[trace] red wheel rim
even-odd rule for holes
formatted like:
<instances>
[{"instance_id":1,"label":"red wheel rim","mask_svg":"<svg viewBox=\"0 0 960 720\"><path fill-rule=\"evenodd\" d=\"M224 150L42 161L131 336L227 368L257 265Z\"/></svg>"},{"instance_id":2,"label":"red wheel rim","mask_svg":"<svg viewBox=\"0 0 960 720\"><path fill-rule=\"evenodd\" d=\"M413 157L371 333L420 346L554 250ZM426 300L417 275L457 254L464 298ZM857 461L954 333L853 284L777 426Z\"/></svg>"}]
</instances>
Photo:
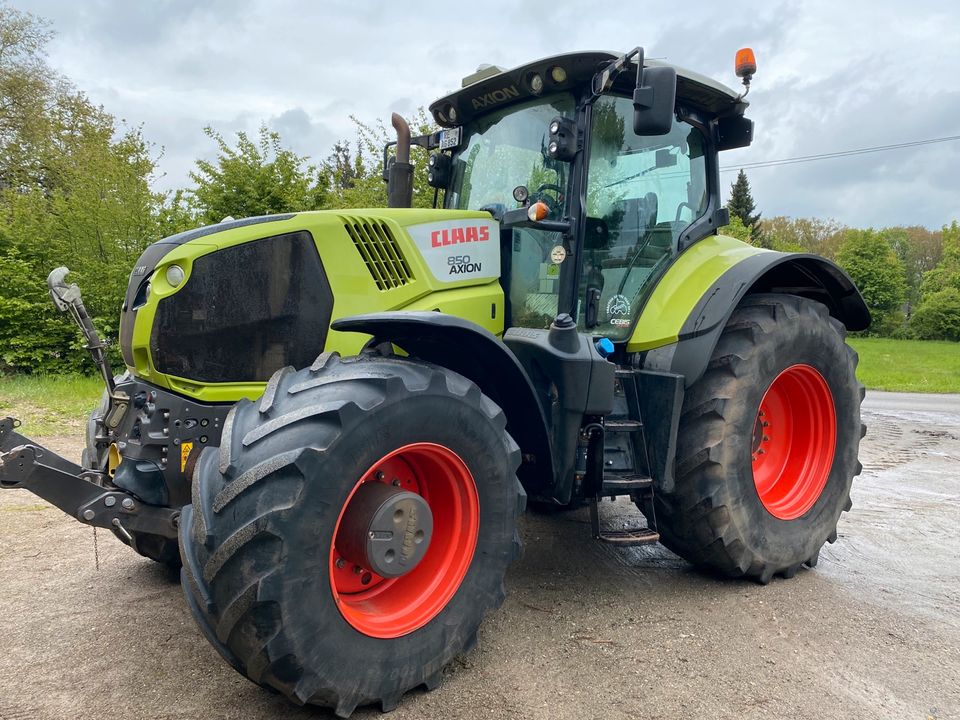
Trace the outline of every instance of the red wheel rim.
<instances>
[{"instance_id":1,"label":"red wheel rim","mask_svg":"<svg viewBox=\"0 0 960 720\"><path fill-rule=\"evenodd\" d=\"M755 424L752 449L752 471L757 492L764 507L771 515L783 520L796 519L808 511L818 500L825 486L832 467L836 442L836 413L832 394L823 376L814 367L804 364L796 364L785 369L775 378L761 400Z\"/></svg>"},{"instance_id":2,"label":"red wheel rim","mask_svg":"<svg viewBox=\"0 0 960 720\"><path fill-rule=\"evenodd\" d=\"M431 443L414 443L400 448L386 455L371 467L354 487L340 511L334 531L329 561L332 592L342 617L364 635L380 638L396 638L421 628L439 614L457 591L472 561L479 532L479 502L476 484L471 473L459 456L446 447ZM358 488L368 482L384 482L421 495L430 507L433 518L433 530L428 549L419 564L407 573L397 578L384 578L367 569L345 561L337 550L337 540L343 518Z\"/></svg>"}]
</instances>

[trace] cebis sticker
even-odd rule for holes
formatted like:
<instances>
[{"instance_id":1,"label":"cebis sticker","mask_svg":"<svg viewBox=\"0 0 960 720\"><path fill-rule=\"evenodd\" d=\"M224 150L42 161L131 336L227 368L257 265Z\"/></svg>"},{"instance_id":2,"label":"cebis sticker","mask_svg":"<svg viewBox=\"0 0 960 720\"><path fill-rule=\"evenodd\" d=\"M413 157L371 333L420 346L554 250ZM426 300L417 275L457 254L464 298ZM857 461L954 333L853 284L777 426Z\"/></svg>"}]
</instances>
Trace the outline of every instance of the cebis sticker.
<instances>
[{"instance_id":1,"label":"cebis sticker","mask_svg":"<svg viewBox=\"0 0 960 720\"><path fill-rule=\"evenodd\" d=\"M500 277L500 244L498 223L491 219L478 218L441 221L408 226L406 230L413 240L435 279L442 283L452 283L467 280L491 280Z\"/></svg>"}]
</instances>

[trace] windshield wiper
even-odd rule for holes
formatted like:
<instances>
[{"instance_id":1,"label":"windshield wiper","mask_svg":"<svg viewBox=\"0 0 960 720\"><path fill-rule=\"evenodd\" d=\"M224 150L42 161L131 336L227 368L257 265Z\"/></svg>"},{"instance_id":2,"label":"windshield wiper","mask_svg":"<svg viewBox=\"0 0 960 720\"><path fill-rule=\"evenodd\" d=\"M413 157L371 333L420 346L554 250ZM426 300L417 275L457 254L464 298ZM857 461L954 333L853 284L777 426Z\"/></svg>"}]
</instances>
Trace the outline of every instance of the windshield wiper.
<instances>
[{"instance_id":1,"label":"windshield wiper","mask_svg":"<svg viewBox=\"0 0 960 720\"><path fill-rule=\"evenodd\" d=\"M607 185L603 186L603 190L604 189L618 185L643 176L658 168L654 165L640 172L613 182Z\"/></svg>"}]
</instances>

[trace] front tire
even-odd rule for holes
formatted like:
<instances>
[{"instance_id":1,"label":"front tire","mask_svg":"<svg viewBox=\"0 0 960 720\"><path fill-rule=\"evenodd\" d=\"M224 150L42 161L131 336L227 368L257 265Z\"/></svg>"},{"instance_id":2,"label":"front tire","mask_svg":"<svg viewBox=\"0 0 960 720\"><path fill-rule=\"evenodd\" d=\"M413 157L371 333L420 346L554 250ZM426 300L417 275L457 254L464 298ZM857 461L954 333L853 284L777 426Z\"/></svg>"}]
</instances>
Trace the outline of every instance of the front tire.
<instances>
[{"instance_id":1,"label":"front tire","mask_svg":"<svg viewBox=\"0 0 960 720\"><path fill-rule=\"evenodd\" d=\"M703 376L686 391L679 428L675 486L668 490L656 488L653 504L641 502L641 511L658 527L663 544L690 562L723 575L749 577L766 584L776 573L791 578L803 564L815 566L822 544L837 540L837 523L842 512L850 509L851 480L863 470L858 460L858 445L865 431L859 415L864 388L856 379L857 354L845 343L845 329L821 303L790 295L768 294L745 297L729 319Z\"/></svg>"},{"instance_id":2,"label":"front tire","mask_svg":"<svg viewBox=\"0 0 960 720\"><path fill-rule=\"evenodd\" d=\"M194 472L192 507L185 508L180 533L184 586L189 605L206 636L235 668L256 683L277 690L296 703L327 706L346 718L358 704L379 703L384 710L393 709L407 689L438 684L444 666L474 643L483 614L503 603L505 571L520 549L515 525L523 495L516 477L520 452L505 430L505 415L471 381L442 368L410 360L364 357L342 360L326 353L309 369L297 372L287 367L274 375L258 404L243 400L230 411L219 450L205 449ZM357 558L356 545L367 539L366 525L352 546L343 538L360 494L372 489L376 508L392 487L431 507L433 523L426 552L412 570L393 578L379 575ZM380 555L380 567L385 569L395 555Z\"/></svg>"}]
</instances>

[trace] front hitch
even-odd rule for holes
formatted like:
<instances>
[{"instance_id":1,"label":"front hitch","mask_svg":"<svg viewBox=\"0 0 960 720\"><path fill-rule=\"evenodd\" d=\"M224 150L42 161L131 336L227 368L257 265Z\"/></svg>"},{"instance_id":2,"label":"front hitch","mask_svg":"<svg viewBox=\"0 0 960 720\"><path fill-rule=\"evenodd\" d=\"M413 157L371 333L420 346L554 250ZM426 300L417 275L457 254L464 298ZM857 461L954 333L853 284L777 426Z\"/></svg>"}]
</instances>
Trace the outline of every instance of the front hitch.
<instances>
[{"instance_id":1,"label":"front hitch","mask_svg":"<svg viewBox=\"0 0 960 720\"><path fill-rule=\"evenodd\" d=\"M62 510L84 524L115 530L129 542L134 543L133 533L144 533L163 536L171 539L176 538L181 510L147 505L131 494L119 489L105 486L104 473L85 469L15 432L20 421L7 417L0 421L0 489L26 489Z\"/></svg>"}]
</instances>

